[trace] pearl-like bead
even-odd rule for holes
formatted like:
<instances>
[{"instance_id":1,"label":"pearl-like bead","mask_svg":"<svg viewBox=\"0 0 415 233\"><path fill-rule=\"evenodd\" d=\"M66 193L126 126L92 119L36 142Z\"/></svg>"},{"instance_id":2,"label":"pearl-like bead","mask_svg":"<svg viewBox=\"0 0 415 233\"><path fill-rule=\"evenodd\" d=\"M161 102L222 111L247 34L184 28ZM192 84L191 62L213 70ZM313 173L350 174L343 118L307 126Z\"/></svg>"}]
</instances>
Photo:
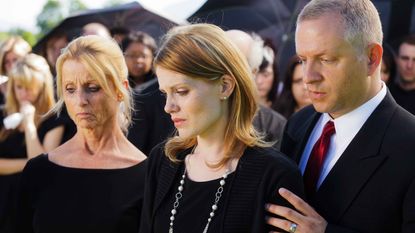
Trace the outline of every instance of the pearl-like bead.
<instances>
[{"instance_id":1,"label":"pearl-like bead","mask_svg":"<svg viewBox=\"0 0 415 233\"><path fill-rule=\"evenodd\" d=\"M173 216L171 216L170 219L172 221L174 221L175 217Z\"/></svg>"},{"instance_id":2,"label":"pearl-like bead","mask_svg":"<svg viewBox=\"0 0 415 233\"><path fill-rule=\"evenodd\" d=\"M225 184L225 180L221 180L220 183L221 187L222 186Z\"/></svg>"},{"instance_id":3,"label":"pearl-like bead","mask_svg":"<svg viewBox=\"0 0 415 233\"><path fill-rule=\"evenodd\" d=\"M210 216L213 217L214 216L214 212L210 212Z\"/></svg>"},{"instance_id":4,"label":"pearl-like bead","mask_svg":"<svg viewBox=\"0 0 415 233\"><path fill-rule=\"evenodd\" d=\"M174 216L177 212L175 209L172 209L171 212Z\"/></svg>"},{"instance_id":5,"label":"pearl-like bead","mask_svg":"<svg viewBox=\"0 0 415 233\"><path fill-rule=\"evenodd\" d=\"M179 186L178 189L180 191L184 190L183 189L183 186Z\"/></svg>"},{"instance_id":6,"label":"pearl-like bead","mask_svg":"<svg viewBox=\"0 0 415 233\"><path fill-rule=\"evenodd\" d=\"M216 210L217 209L217 205L212 205L212 210Z\"/></svg>"}]
</instances>

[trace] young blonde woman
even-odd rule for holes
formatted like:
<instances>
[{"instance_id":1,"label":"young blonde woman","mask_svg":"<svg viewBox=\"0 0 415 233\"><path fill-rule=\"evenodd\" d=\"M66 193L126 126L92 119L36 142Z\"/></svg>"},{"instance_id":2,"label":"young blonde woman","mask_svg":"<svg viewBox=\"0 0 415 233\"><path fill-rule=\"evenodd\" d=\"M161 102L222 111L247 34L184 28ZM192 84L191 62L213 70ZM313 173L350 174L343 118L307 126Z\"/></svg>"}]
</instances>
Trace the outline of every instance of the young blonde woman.
<instances>
[{"instance_id":1,"label":"young blonde woman","mask_svg":"<svg viewBox=\"0 0 415 233\"><path fill-rule=\"evenodd\" d=\"M31 51L31 46L24 39L19 36L11 36L3 42L0 46L0 75L7 76L10 71L16 62L19 60ZM0 83L0 104L5 104L5 98L7 87L7 83Z\"/></svg>"},{"instance_id":2,"label":"young blonde woman","mask_svg":"<svg viewBox=\"0 0 415 233\"><path fill-rule=\"evenodd\" d=\"M149 159L140 233L191 232L239 233L248 232L268 232L272 229L265 222L266 215L264 207L267 202L284 204L277 195L277 190L281 187L291 187L297 194L302 195L302 178L295 165L279 152L268 147L257 134L251 123L257 109L255 87L247 63L242 54L232 43L221 29L216 26L207 24L197 24L188 26L180 26L173 29L166 35L160 50L155 59L155 66L160 88L166 97L165 111L170 114L179 134L153 149Z\"/></svg>"},{"instance_id":3,"label":"young blonde woman","mask_svg":"<svg viewBox=\"0 0 415 233\"><path fill-rule=\"evenodd\" d=\"M47 62L43 57L33 54L29 54L21 60L17 62L9 72L8 94L6 103L0 112L0 206L0 233L2 229L10 227L12 213L15 209L16 197L15 187L20 176L20 173L28 160L40 154L51 150L57 147L61 142L64 129L64 123L54 117L43 117L55 104L52 81L52 77ZM12 116L17 116L15 124L16 127L6 128L7 125L3 125L4 118Z\"/></svg>"}]
</instances>

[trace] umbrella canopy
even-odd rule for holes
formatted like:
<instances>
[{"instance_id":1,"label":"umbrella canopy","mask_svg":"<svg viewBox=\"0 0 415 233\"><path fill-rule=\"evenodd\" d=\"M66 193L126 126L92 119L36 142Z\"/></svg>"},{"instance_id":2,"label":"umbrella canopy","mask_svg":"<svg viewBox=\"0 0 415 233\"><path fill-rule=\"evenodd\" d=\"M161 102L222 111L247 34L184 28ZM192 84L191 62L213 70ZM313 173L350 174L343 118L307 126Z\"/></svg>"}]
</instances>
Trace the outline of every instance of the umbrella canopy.
<instances>
[{"instance_id":1,"label":"umbrella canopy","mask_svg":"<svg viewBox=\"0 0 415 233\"><path fill-rule=\"evenodd\" d=\"M82 27L86 24L93 22L97 22L105 25L108 29L117 28L125 28L134 31L143 31L154 37L156 40L166 32L170 28L177 24L148 10L137 2L133 2L113 7L100 9L87 10L71 16L65 19L57 26L37 42L33 49L36 52L41 52L48 39L59 33L64 32L71 38L73 38L80 35Z\"/></svg>"},{"instance_id":2,"label":"umbrella canopy","mask_svg":"<svg viewBox=\"0 0 415 233\"><path fill-rule=\"evenodd\" d=\"M207 0L192 16L187 19L191 22L203 22L212 23L219 26L225 30L233 29L237 29L249 32L256 32L264 38L268 39L278 48L279 66L281 71L284 72L289 57L295 54L294 33L297 16L301 10L309 0ZM380 13L381 20L383 26L385 42L392 43L405 35L409 34L411 25L411 13L412 15L412 27L415 31L415 7L414 0L372 0Z\"/></svg>"},{"instance_id":3,"label":"umbrella canopy","mask_svg":"<svg viewBox=\"0 0 415 233\"><path fill-rule=\"evenodd\" d=\"M274 46L278 47L278 56L285 56L279 59L281 61L279 65L282 70L285 66L284 60L288 60L289 55L294 53L293 47L285 42L291 39L295 25L295 21L298 13L309 0L229 0L225 1L219 0L209 0L187 20L190 22L205 22L214 24L220 26L223 30L237 29L249 32L255 32L265 39L271 41Z\"/></svg>"}]
</instances>

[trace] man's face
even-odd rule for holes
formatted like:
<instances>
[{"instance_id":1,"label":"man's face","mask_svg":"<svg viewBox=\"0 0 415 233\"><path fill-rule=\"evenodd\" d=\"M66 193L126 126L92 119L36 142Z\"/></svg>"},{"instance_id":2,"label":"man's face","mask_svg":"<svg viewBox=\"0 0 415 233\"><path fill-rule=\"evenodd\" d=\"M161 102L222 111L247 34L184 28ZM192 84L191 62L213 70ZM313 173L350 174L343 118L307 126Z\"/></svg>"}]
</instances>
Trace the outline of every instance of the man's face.
<instances>
[{"instance_id":1,"label":"man's face","mask_svg":"<svg viewBox=\"0 0 415 233\"><path fill-rule=\"evenodd\" d=\"M345 114L353 110L362 104L367 100L370 82L368 77L367 58L359 58L358 53L344 37L343 25L337 14L327 14L315 19L302 21L297 25L296 38L296 48L298 56L301 57L304 75L303 80L313 105L318 112L325 112L336 118Z\"/></svg>"},{"instance_id":2,"label":"man's face","mask_svg":"<svg viewBox=\"0 0 415 233\"><path fill-rule=\"evenodd\" d=\"M405 83L415 83L415 45L407 44L408 43L404 43L400 46L397 61L398 70L401 78L401 81Z\"/></svg>"}]
</instances>

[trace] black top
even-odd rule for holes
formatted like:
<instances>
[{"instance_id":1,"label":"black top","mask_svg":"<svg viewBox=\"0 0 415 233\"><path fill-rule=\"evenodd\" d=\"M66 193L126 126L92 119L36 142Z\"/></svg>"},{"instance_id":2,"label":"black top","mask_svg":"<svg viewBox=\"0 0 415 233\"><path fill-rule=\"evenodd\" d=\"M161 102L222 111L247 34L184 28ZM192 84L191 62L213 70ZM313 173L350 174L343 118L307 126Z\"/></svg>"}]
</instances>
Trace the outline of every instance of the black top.
<instances>
[{"instance_id":1,"label":"black top","mask_svg":"<svg viewBox=\"0 0 415 233\"><path fill-rule=\"evenodd\" d=\"M266 214L265 203L274 203L285 206L291 206L279 196L277 191L280 187L284 187L303 197L303 187L301 174L295 164L281 153L271 148L248 147L241 157L230 181L226 183L225 191L220 201L219 211L224 211L219 224L215 229L209 229L208 233L257 233L268 232L275 229L266 224L265 220ZM177 191L178 180L183 171L183 162L173 163L165 156L163 149L165 145L161 144L155 147L148 158L148 167L146 175L146 182L140 228L140 233L151 233L160 227L168 227L170 223L169 218L162 224L159 215L172 207L171 198ZM204 208L211 207L211 194L207 194L204 202L199 201L194 207L183 204L182 208L193 208L185 218L190 219L201 218L198 223L204 228L207 217ZM178 157L181 161L191 152L191 148L180 153ZM179 231L183 233L196 232L189 230L186 226L186 231ZM192 217L193 213L202 215L198 217ZM189 194L184 190L183 195ZM180 214L179 208L176 214Z\"/></svg>"},{"instance_id":2,"label":"black top","mask_svg":"<svg viewBox=\"0 0 415 233\"><path fill-rule=\"evenodd\" d=\"M219 182L222 178L204 182L197 182L190 180L186 175L184 189L182 192L183 197L179 201L179 206L176 213L174 223L174 232L187 233L201 233L206 225L215 200L217 190L220 186ZM171 212L181 177L182 176L177 176L172 187L173 188L155 216L154 233L165 233L169 231L169 227ZM222 196L219 200L218 207L214 214L215 214L209 226L209 232L219 232L224 216L224 209L222 197L230 190L228 185L232 180L235 174L231 172L225 180L225 184L223 188ZM183 174L183 169L179 172Z\"/></svg>"},{"instance_id":3,"label":"black top","mask_svg":"<svg viewBox=\"0 0 415 233\"><path fill-rule=\"evenodd\" d=\"M142 201L146 160L136 165L127 168L117 169L88 169L64 167L49 161L48 156L44 154L29 161L23 172L21 186L20 201L18 209L17 232L26 233L34 232L45 233L84 233L98 232L103 233L134 233L138 231Z\"/></svg>"},{"instance_id":4,"label":"black top","mask_svg":"<svg viewBox=\"0 0 415 233\"><path fill-rule=\"evenodd\" d=\"M17 173L10 175L0 175L0 232L10 232L13 224L13 218L17 203L17 187L21 173ZM4 141L0 141L0 158L14 159L23 158L27 158L24 132L19 132L18 130L14 130ZM46 134L51 130L59 126L64 125L64 122L53 117L49 117L40 124L37 130L38 137L42 144ZM0 111L0 129L3 128L4 111Z\"/></svg>"},{"instance_id":5,"label":"black top","mask_svg":"<svg viewBox=\"0 0 415 233\"><path fill-rule=\"evenodd\" d=\"M405 109L414 115L415 115L415 90L412 90L408 91L404 90L396 84L394 84L389 87L389 88L392 95L397 103Z\"/></svg>"},{"instance_id":6,"label":"black top","mask_svg":"<svg viewBox=\"0 0 415 233\"><path fill-rule=\"evenodd\" d=\"M27 158L26 148L25 141L25 136L24 132L21 132L17 130L10 130L11 132L9 136L3 141L0 141L0 158ZM38 127L37 132L39 140L42 144L45 137L48 132L53 129L60 126L64 126L65 122L62 118L57 118L56 116L52 116L42 121ZM4 114L1 110L0 121L0 129L3 129L3 124Z\"/></svg>"}]
</instances>

